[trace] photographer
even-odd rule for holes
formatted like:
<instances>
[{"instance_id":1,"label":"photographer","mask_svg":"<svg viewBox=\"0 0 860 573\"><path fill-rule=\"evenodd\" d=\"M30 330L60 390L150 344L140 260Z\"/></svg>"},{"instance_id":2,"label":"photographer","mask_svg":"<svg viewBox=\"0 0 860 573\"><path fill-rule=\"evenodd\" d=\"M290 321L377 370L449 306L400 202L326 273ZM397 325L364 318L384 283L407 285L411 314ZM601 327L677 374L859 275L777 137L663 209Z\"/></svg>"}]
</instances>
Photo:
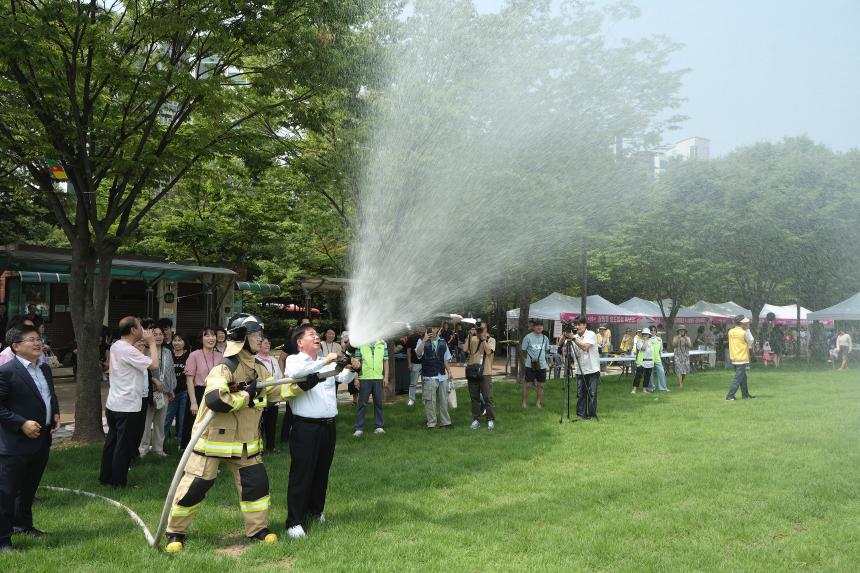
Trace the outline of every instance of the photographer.
<instances>
[{"instance_id":1,"label":"photographer","mask_svg":"<svg viewBox=\"0 0 860 573\"><path fill-rule=\"evenodd\" d=\"M473 421L470 427L473 431L480 427L480 418L482 410L481 397L483 395L483 406L486 411L487 427L490 431L495 428L495 416L492 383L492 365L497 341L490 335L486 324L478 322L475 327L470 329L464 343L467 356L466 374L470 398Z\"/></svg>"},{"instance_id":2,"label":"photographer","mask_svg":"<svg viewBox=\"0 0 860 573\"><path fill-rule=\"evenodd\" d=\"M584 420L597 416L597 388L600 377L600 359L598 351L597 334L587 329L587 320L584 316L577 319L574 327L566 325L564 335L564 351L567 355L569 349L574 351L572 358L576 362L570 365L577 379L577 398L576 411L577 417Z\"/></svg>"},{"instance_id":3,"label":"photographer","mask_svg":"<svg viewBox=\"0 0 860 573\"><path fill-rule=\"evenodd\" d=\"M422 394L424 403L428 429L437 428L437 418L436 414L437 404L439 413L438 420L440 428L452 429L452 424L448 411L448 400L449 386L453 381L449 365L452 356L445 340L440 334L442 323L435 319L430 328L416 344L416 355L421 361L423 388Z\"/></svg>"},{"instance_id":4,"label":"photographer","mask_svg":"<svg viewBox=\"0 0 860 573\"><path fill-rule=\"evenodd\" d=\"M540 409L544 391L544 384L546 380L547 366L547 355L549 351L549 338L543 334L543 323L538 319L532 319L532 331L523 337L521 344L521 352L523 359L525 380L522 395L522 407L526 408L528 404L528 390L530 384L536 388L536 407Z\"/></svg>"}]
</instances>

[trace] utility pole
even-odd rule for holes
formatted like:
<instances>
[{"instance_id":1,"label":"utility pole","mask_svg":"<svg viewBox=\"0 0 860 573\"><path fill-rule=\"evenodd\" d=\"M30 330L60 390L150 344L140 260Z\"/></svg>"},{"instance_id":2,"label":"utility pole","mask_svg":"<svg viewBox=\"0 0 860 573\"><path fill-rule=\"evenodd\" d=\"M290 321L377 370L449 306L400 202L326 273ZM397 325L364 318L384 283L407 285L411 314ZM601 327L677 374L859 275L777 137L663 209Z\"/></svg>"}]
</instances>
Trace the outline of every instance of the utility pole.
<instances>
[{"instance_id":1,"label":"utility pole","mask_svg":"<svg viewBox=\"0 0 860 573\"><path fill-rule=\"evenodd\" d=\"M581 310L580 315L584 317L587 315L587 301L586 301L588 294L588 278L587 255L587 249L583 248L581 255L582 292L581 295Z\"/></svg>"}]
</instances>

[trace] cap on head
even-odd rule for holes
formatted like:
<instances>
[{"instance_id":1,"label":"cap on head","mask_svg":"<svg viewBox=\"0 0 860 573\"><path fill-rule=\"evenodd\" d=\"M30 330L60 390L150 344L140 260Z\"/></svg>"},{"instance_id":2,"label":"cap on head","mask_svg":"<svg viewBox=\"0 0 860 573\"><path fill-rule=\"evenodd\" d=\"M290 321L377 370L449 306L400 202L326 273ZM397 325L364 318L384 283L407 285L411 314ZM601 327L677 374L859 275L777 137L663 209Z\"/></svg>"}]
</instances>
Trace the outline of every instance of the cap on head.
<instances>
[{"instance_id":1,"label":"cap on head","mask_svg":"<svg viewBox=\"0 0 860 573\"><path fill-rule=\"evenodd\" d=\"M226 331L227 333L227 346L224 353L225 357L232 356L238 354L244 346L247 335L256 332L262 332L264 328L264 324L255 316L247 313L239 313L230 318Z\"/></svg>"},{"instance_id":2,"label":"cap on head","mask_svg":"<svg viewBox=\"0 0 860 573\"><path fill-rule=\"evenodd\" d=\"M745 324L750 322L749 318L743 315L737 315L735 318L735 323L738 324Z\"/></svg>"}]
</instances>

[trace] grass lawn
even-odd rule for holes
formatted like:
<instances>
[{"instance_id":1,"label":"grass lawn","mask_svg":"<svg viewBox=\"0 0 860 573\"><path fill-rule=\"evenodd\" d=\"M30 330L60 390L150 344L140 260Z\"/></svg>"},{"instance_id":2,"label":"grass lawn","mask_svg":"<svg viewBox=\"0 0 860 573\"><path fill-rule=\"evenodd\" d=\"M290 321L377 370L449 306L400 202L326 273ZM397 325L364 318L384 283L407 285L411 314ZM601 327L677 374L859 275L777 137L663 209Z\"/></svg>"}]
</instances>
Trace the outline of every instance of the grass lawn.
<instances>
[{"instance_id":1,"label":"grass lawn","mask_svg":"<svg viewBox=\"0 0 860 573\"><path fill-rule=\"evenodd\" d=\"M243 539L238 500L230 473L223 471L193 524L187 549L177 557L149 549L141 532L124 512L99 500L43 490L34 509L36 526L52 534L42 539L14 537L19 553L0 556L0 572L83 571L260 571L394 572L549 571L656 571L661 573L699 571L860 571L860 448L860 372L753 369L749 386L757 400L724 401L731 371L694 374L685 389L667 394L629 394L629 378L608 377L600 384L600 422L559 423L559 383L549 381L543 410L519 408L519 386L496 382L498 429L471 431L467 391L459 389L460 408L453 413L455 430L425 430L422 409L409 410L403 400L386 408L386 435L352 439L353 407L341 407L338 447L331 475L325 525L315 526L305 540L250 546ZM97 482L100 447L54 449L43 484L83 489L118 499L140 514L153 532L177 458L143 460L133 467L128 490L101 488ZM266 455L271 484L273 530L283 534L289 454Z\"/></svg>"}]
</instances>

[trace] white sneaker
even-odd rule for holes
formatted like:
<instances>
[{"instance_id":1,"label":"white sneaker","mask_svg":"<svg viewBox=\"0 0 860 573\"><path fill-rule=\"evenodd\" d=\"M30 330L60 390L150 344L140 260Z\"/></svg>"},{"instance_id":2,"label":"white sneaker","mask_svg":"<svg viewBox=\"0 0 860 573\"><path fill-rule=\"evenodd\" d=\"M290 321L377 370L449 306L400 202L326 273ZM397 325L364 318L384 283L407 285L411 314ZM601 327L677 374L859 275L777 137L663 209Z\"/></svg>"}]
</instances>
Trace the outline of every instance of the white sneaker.
<instances>
[{"instance_id":1,"label":"white sneaker","mask_svg":"<svg viewBox=\"0 0 860 573\"><path fill-rule=\"evenodd\" d=\"M306 533L301 525L296 525L286 530L287 534L290 538L295 539L299 539L305 537Z\"/></svg>"},{"instance_id":2,"label":"white sneaker","mask_svg":"<svg viewBox=\"0 0 860 573\"><path fill-rule=\"evenodd\" d=\"M480 424L478 420L475 420L471 423L470 428L472 430L477 430L480 426Z\"/></svg>"},{"instance_id":3,"label":"white sneaker","mask_svg":"<svg viewBox=\"0 0 860 573\"><path fill-rule=\"evenodd\" d=\"M353 437L357 438L362 436L364 432L361 430L357 430L353 433Z\"/></svg>"},{"instance_id":4,"label":"white sneaker","mask_svg":"<svg viewBox=\"0 0 860 573\"><path fill-rule=\"evenodd\" d=\"M495 424L494 420L490 420L487 424L487 428L488 430L492 430L495 428Z\"/></svg>"},{"instance_id":5,"label":"white sneaker","mask_svg":"<svg viewBox=\"0 0 860 573\"><path fill-rule=\"evenodd\" d=\"M374 434L385 434L385 432L383 428L377 428L374 430Z\"/></svg>"},{"instance_id":6,"label":"white sneaker","mask_svg":"<svg viewBox=\"0 0 860 573\"><path fill-rule=\"evenodd\" d=\"M413 407L415 403L414 400L410 400L412 399L408 400L407 405L409 407Z\"/></svg>"}]
</instances>

